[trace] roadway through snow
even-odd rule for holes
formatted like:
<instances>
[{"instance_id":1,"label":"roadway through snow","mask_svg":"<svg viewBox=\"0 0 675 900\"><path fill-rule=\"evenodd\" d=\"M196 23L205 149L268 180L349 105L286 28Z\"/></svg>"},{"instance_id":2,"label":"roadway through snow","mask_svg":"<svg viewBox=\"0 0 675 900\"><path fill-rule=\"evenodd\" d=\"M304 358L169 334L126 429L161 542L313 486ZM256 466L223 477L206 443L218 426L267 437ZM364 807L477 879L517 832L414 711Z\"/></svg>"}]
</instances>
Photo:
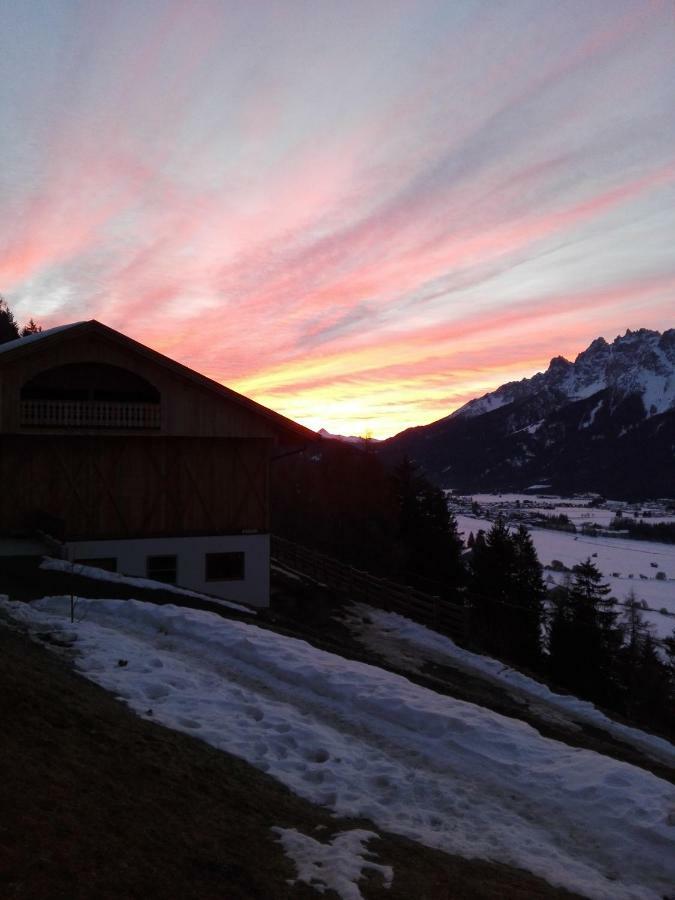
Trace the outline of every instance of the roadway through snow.
<instances>
[{"instance_id":1,"label":"roadway through snow","mask_svg":"<svg viewBox=\"0 0 675 900\"><path fill-rule=\"evenodd\" d=\"M664 897L675 882L675 787L648 772L599 754L544 738L528 724L431 691L390 672L316 649L303 641L196 610L119 600L78 600L79 621L72 626L67 619L69 598L48 598L30 606L3 601L1 607L36 631L58 631L60 639L71 643L78 667L85 675L123 698L135 711L248 760L305 798L328 806L341 816L366 817L382 830L398 833L430 846L469 857L481 857L518 866L586 896L614 900Z\"/></svg>"}]
</instances>

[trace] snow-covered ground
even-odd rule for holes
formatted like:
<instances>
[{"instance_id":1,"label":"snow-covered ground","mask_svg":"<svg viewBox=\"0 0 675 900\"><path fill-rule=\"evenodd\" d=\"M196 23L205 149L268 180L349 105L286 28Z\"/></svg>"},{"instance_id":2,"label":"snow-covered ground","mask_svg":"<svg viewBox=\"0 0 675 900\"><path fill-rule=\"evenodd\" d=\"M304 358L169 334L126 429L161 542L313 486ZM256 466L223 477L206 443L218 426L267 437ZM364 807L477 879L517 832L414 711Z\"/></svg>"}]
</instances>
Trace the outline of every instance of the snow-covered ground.
<instances>
[{"instance_id":1,"label":"snow-covered ground","mask_svg":"<svg viewBox=\"0 0 675 900\"><path fill-rule=\"evenodd\" d=\"M645 619L653 624L655 637L664 637L672 634L675 625L675 545L618 538L592 537L547 529L531 528L530 532L542 564L548 566L555 558L570 568L590 557L597 566L619 601L624 602L632 588L638 600L645 600L649 607L659 610L663 607L674 615L668 616L645 612ZM457 516L458 528L467 538L470 532L476 533L481 528L488 532L494 522L462 514ZM666 574L666 580L660 581L655 576L660 570Z\"/></svg>"},{"instance_id":2,"label":"snow-covered ground","mask_svg":"<svg viewBox=\"0 0 675 900\"><path fill-rule=\"evenodd\" d=\"M466 672L486 678L509 690L514 696L527 698L541 712L544 707L563 713L570 723L587 723L601 728L618 739L633 746L669 766L675 768L675 746L667 740L612 720L589 702L568 694L560 694L553 691L545 684L530 677L496 659L461 648L448 637L400 615L357 603L347 618L347 623L363 643L393 664L411 670L418 670L430 661L452 666Z\"/></svg>"},{"instance_id":3,"label":"snow-covered ground","mask_svg":"<svg viewBox=\"0 0 675 900\"><path fill-rule=\"evenodd\" d=\"M453 853L496 860L523 868L591 898L656 900L670 893L675 883L675 787L648 772L604 756L544 738L526 723L435 693L387 671L318 650L307 643L209 613L130 600L78 600L79 621L71 626L68 620L70 598L56 596L29 605L1 601L2 609L37 630L58 630L61 641L72 639L81 672L121 697L140 714L203 739L258 766L307 799L329 806L340 816L364 816L381 828Z\"/></svg>"},{"instance_id":4,"label":"snow-covered ground","mask_svg":"<svg viewBox=\"0 0 675 900\"><path fill-rule=\"evenodd\" d=\"M326 890L334 890L342 900L364 900L357 884L365 870L374 870L382 876L384 887L390 887L393 877L392 867L377 864L374 860L374 854L365 847L370 840L380 837L376 833L360 829L339 833L328 843L321 842L296 830L273 827L273 831L277 834L286 854L294 861L297 872L296 881L302 881L312 886L321 894Z\"/></svg>"},{"instance_id":5,"label":"snow-covered ground","mask_svg":"<svg viewBox=\"0 0 675 900\"><path fill-rule=\"evenodd\" d=\"M554 495L528 493L478 494L468 495L458 502L458 497L450 492L453 504L460 502L467 511L471 502L478 503L483 513L489 512L493 517L501 512L507 515L515 511L529 514L539 514L550 517L564 515L578 528L594 524L606 529L615 518L619 509L630 519L639 521L650 525L675 522L675 514L667 514L663 502L653 501L630 504L624 501L603 501L602 505L589 506L590 496L584 495L565 497Z\"/></svg>"},{"instance_id":6,"label":"snow-covered ground","mask_svg":"<svg viewBox=\"0 0 675 900\"><path fill-rule=\"evenodd\" d=\"M95 580L126 585L133 587L151 590L158 590L208 602L239 612L251 615L256 615L256 611L250 608L231 601L197 592L168 583L135 576L131 576L61 559L46 557L40 565L40 569L70 573Z\"/></svg>"},{"instance_id":7,"label":"snow-covered ground","mask_svg":"<svg viewBox=\"0 0 675 900\"><path fill-rule=\"evenodd\" d=\"M494 494L479 493L467 495L470 500L477 502L483 506L488 506L492 507L501 504L514 504L518 502L522 503L547 506L560 502L568 503L571 505L582 506L589 501L590 497L580 497L576 502L574 498L562 498L555 495L543 493L539 494L533 493L507 493Z\"/></svg>"},{"instance_id":8,"label":"snow-covered ground","mask_svg":"<svg viewBox=\"0 0 675 900\"><path fill-rule=\"evenodd\" d=\"M568 505L568 503L562 503L547 507L543 506L539 507L535 506L528 508L528 512L539 513L545 516L553 516L566 515L571 522L580 528L584 525L596 524L606 529L616 517L616 511L606 508L591 508L581 505ZM665 514L661 515L651 515L647 518L640 517L637 521L650 525L675 522L675 516ZM630 521L636 521L634 517L630 517Z\"/></svg>"}]
</instances>

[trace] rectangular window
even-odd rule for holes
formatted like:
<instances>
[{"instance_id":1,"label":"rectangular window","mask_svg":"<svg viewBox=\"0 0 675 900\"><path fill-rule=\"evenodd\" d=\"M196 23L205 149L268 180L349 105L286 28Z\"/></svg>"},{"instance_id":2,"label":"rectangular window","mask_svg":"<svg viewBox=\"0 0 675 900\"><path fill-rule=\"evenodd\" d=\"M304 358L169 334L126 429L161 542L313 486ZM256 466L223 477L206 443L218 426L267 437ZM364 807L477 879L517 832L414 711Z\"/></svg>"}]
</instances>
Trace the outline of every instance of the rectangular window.
<instances>
[{"instance_id":1,"label":"rectangular window","mask_svg":"<svg viewBox=\"0 0 675 900\"><path fill-rule=\"evenodd\" d=\"M162 555L160 556L148 556L146 562L146 567L147 577L153 580L171 584L176 584L177 578L177 555Z\"/></svg>"},{"instance_id":2,"label":"rectangular window","mask_svg":"<svg viewBox=\"0 0 675 900\"><path fill-rule=\"evenodd\" d=\"M206 568L206 572L205 576L207 581L243 580L245 576L245 556L244 552L222 552L220 553L207 553L205 556Z\"/></svg>"},{"instance_id":3,"label":"rectangular window","mask_svg":"<svg viewBox=\"0 0 675 900\"><path fill-rule=\"evenodd\" d=\"M100 569L111 572L117 572L117 558L82 558L80 559L76 559L73 564L76 566L81 565Z\"/></svg>"}]
</instances>

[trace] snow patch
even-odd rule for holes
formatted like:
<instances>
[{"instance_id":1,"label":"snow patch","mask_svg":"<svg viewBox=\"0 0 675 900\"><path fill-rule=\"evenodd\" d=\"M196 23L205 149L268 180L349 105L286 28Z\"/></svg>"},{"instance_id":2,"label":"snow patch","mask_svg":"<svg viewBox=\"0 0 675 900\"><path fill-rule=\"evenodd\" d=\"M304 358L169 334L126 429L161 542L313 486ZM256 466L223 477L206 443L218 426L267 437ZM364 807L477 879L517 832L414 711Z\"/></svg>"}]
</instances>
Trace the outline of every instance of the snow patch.
<instances>
[{"instance_id":1,"label":"snow patch","mask_svg":"<svg viewBox=\"0 0 675 900\"><path fill-rule=\"evenodd\" d=\"M178 586L141 577L124 575L119 573L71 562L66 560L47 557L40 564L40 569L65 572L80 575L90 579L131 586L146 589L159 590L205 601L251 615L256 615L256 611L248 607L220 598L192 591Z\"/></svg>"},{"instance_id":2,"label":"snow patch","mask_svg":"<svg viewBox=\"0 0 675 900\"><path fill-rule=\"evenodd\" d=\"M386 612L361 604L355 604L356 612L361 614L358 629L363 632L368 643L376 644L379 652L386 653L386 638L394 636L413 650L423 651L427 659L430 653L447 664L471 673L478 673L497 683L516 690L520 694L533 698L567 714L577 721L596 725L616 737L667 764L675 767L675 746L666 740L638 729L615 722L600 711L591 703L570 695L558 694L543 683L531 678L495 659L466 650L458 646L449 638L395 613Z\"/></svg>"},{"instance_id":3,"label":"snow patch","mask_svg":"<svg viewBox=\"0 0 675 900\"><path fill-rule=\"evenodd\" d=\"M670 890L675 878L675 787L640 768L543 737L533 727L476 705L441 695L388 671L322 651L305 642L207 612L128 600L77 600L79 622L69 624L69 596L32 603L1 602L2 609L37 632L67 633L74 641L76 665L85 675L122 698L135 711L240 757L280 780L298 795L332 809L337 815L369 819L378 827L450 853L495 860L530 871L593 900L657 900Z\"/></svg>"},{"instance_id":4,"label":"snow patch","mask_svg":"<svg viewBox=\"0 0 675 900\"><path fill-rule=\"evenodd\" d=\"M391 867L378 864L367 858L374 855L364 847L370 840L379 837L376 833L361 829L338 833L330 843L322 843L293 829L273 827L272 831L278 835L286 853L295 863L298 873L296 881L305 882L320 893L329 890L335 891L342 900L364 900L357 884L365 870L380 872L386 888L391 886L393 871Z\"/></svg>"}]
</instances>

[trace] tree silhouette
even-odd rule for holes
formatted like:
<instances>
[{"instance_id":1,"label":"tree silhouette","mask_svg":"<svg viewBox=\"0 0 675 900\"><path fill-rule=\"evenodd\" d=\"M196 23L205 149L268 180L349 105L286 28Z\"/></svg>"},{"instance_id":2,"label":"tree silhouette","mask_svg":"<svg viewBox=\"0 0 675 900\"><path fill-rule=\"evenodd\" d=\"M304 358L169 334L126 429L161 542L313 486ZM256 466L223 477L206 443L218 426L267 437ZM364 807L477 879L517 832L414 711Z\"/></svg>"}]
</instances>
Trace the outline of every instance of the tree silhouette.
<instances>
[{"instance_id":1,"label":"tree silhouette","mask_svg":"<svg viewBox=\"0 0 675 900\"><path fill-rule=\"evenodd\" d=\"M608 702L615 698L617 690L615 661L622 642L623 631L617 624L616 599L610 596L610 587L602 581L602 574L589 558L572 569L572 582L560 594L556 602L549 635L549 652L551 671L555 679L570 689L603 702Z\"/></svg>"},{"instance_id":2,"label":"tree silhouette","mask_svg":"<svg viewBox=\"0 0 675 900\"><path fill-rule=\"evenodd\" d=\"M31 317L28 322L21 330L21 336L23 337L42 332L42 327L35 322Z\"/></svg>"},{"instance_id":3,"label":"tree silhouette","mask_svg":"<svg viewBox=\"0 0 675 900\"><path fill-rule=\"evenodd\" d=\"M14 316L3 297L0 295L0 344L8 342L16 339L20 336L18 327Z\"/></svg>"}]
</instances>

